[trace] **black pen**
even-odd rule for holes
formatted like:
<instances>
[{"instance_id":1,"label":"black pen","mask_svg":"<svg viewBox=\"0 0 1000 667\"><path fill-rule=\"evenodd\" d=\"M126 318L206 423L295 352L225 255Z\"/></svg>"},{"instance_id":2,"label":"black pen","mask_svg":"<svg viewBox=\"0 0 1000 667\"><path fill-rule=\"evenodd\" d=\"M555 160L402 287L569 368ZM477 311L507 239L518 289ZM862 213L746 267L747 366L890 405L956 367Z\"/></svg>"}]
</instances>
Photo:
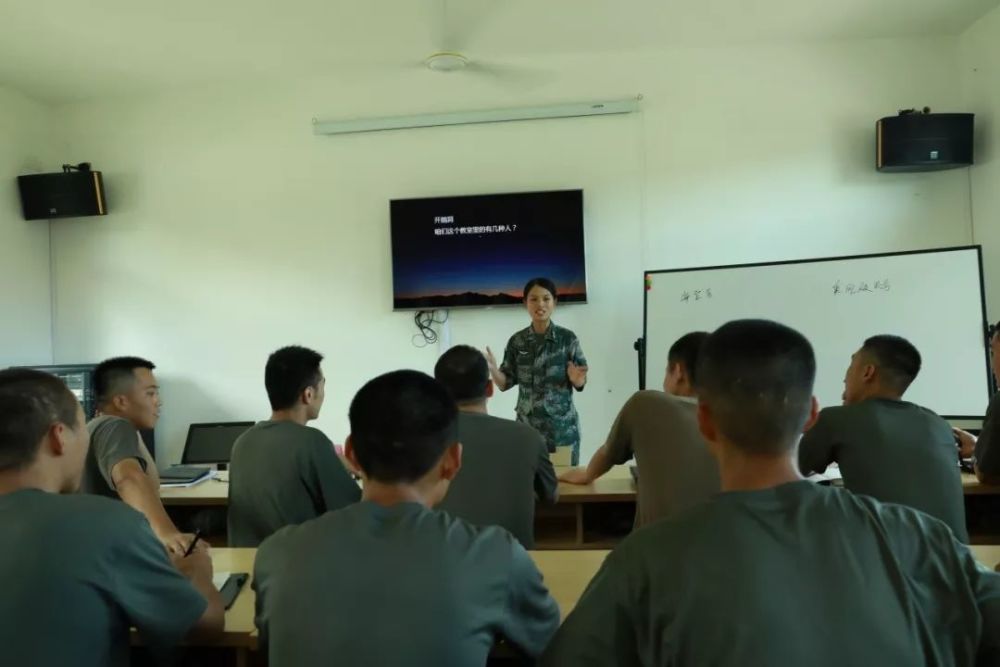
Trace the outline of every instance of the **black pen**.
<instances>
[{"instance_id":1,"label":"black pen","mask_svg":"<svg viewBox=\"0 0 1000 667\"><path fill-rule=\"evenodd\" d=\"M201 531L200 529L195 532L194 538L185 552L184 555L185 558L191 555L197 543L201 537Z\"/></svg>"}]
</instances>

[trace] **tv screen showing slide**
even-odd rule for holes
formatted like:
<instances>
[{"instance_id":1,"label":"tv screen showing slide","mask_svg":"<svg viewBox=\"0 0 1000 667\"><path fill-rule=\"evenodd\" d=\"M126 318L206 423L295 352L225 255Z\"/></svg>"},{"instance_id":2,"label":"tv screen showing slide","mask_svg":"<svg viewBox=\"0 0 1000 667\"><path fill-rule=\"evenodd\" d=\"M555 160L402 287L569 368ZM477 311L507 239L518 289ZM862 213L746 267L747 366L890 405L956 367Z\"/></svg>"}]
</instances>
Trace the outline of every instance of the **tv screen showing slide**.
<instances>
[{"instance_id":1,"label":"tv screen showing slide","mask_svg":"<svg viewBox=\"0 0 1000 667\"><path fill-rule=\"evenodd\" d=\"M587 301L583 222L583 190L559 191L392 200L390 205L394 309L438 309L475 306L516 305L521 304L523 287L531 278L548 277L555 283L560 303L581 303Z\"/></svg>"}]
</instances>

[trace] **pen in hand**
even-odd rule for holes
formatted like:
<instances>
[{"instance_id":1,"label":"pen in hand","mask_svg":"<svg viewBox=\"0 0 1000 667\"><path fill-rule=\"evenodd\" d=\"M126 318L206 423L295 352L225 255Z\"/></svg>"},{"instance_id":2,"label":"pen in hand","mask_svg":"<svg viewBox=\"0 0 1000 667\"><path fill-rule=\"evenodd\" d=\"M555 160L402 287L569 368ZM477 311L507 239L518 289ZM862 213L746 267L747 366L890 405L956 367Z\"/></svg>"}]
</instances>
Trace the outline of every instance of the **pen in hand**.
<instances>
[{"instance_id":1,"label":"pen in hand","mask_svg":"<svg viewBox=\"0 0 1000 667\"><path fill-rule=\"evenodd\" d=\"M184 554L185 558L191 555L195 547L202 535L200 529L196 531L193 539Z\"/></svg>"}]
</instances>

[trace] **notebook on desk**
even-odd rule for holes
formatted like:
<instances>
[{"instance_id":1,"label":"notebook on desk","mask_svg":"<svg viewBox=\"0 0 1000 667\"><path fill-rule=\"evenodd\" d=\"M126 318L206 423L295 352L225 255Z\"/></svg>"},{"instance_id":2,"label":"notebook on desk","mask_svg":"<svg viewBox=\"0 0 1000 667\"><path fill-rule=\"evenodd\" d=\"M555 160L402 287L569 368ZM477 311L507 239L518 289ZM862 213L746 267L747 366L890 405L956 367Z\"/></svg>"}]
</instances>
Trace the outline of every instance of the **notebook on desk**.
<instances>
[{"instance_id":1,"label":"notebook on desk","mask_svg":"<svg viewBox=\"0 0 1000 667\"><path fill-rule=\"evenodd\" d=\"M161 486L189 486L205 480L211 476L212 470L210 466L183 465L173 465L160 473Z\"/></svg>"}]
</instances>

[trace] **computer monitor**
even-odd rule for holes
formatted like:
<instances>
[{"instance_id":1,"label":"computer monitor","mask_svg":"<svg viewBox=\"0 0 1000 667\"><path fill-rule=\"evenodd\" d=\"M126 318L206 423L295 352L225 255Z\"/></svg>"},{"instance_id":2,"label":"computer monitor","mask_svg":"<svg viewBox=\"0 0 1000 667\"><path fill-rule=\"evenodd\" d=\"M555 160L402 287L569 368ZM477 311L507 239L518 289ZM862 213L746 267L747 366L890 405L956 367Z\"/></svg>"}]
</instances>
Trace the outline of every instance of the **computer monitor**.
<instances>
[{"instance_id":1,"label":"computer monitor","mask_svg":"<svg viewBox=\"0 0 1000 667\"><path fill-rule=\"evenodd\" d=\"M93 419L96 409L96 401L93 390L93 372L96 364L66 364L62 365L45 365L26 367L49 373L63 380L69 389L76 397L82 406L87 420Z\"/></svg>"},{"instance_id":2,"label":"computer monitor","mask_svg":"<svg viewBox=\"0 0 1000 667\"><path fill-rule=\"evenodd\" d=\"M182 459L183 464L228 464L233 446L238 437L256 423L252 421L244 422L223 422L190 424Z\"/></svg>"}]
</instances>

